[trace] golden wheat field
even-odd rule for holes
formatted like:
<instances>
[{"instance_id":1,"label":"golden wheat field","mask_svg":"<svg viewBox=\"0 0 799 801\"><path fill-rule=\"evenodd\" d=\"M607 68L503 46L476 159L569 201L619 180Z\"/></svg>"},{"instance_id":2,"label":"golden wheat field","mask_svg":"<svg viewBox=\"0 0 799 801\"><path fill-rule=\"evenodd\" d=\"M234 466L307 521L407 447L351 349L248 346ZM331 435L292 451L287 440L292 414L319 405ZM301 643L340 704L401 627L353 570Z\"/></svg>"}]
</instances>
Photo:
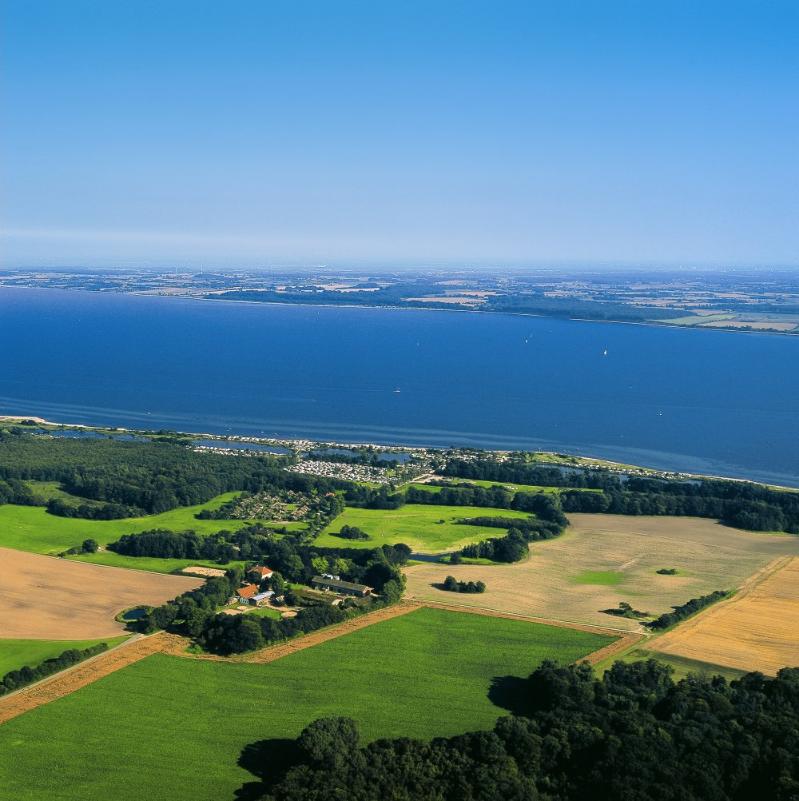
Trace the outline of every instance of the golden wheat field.
<instances>
[{"instance_id":1,"label":"golden wheat field","mask_svg":"<svg viewBox=\"0 0 799 801\"><path fill-rule=\"evenodd\" d=\"M757 574L732 599L720 603L650 642L647 648L664 654L700 660L743 670L757 670L771 675L784 666L799 667L799 558L779 558Z\"/></svg>"}]
</instances>

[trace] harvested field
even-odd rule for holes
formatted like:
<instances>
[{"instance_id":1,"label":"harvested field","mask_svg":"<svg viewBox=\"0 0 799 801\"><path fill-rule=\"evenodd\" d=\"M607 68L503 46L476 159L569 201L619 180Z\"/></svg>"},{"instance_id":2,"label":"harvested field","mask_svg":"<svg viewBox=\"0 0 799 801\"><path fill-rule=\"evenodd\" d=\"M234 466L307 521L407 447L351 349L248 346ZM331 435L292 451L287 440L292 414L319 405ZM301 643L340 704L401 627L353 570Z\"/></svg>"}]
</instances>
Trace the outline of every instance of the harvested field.
<instances>
[{"instance_id":1,"label":"harvested field","mask_svg":"<svg viewBox=\"0 0 799 801\"><path fill-rule=\"evenodd\" d=\"M126 608L140 604L158 605L202 583L200 579L167 575L87 564L4 548L0 548L0 564L2 572L0 587L0 637L36 639L96 639L116 636L124 631L124 625L114 620L115 615Z\"/></svg>"},{"instance_id":2,"label":"harvested field","mask_svg":"<svg viewBox=\"0 0 799 801\"><path fill-rule=\"evenodd\" d=\"M799 537L748 532L726 527L708 519L571 514L571 527L558 539L532 544L530 559L513 565L443 565L428 562L407 568L407 598L423 601L442 601L452 605L477 607L558 621L570 621L629 631L641 631L639 621L604 614L599 610L616 607L623 600L635 608L655 614L666 612L670 607L714 590L738 588L748 576L780 555L799 555ZM432 587L450 574L463 581L480 580L487 584L487 592L477 595L450 593ZM677 569L677 575L657 575L656 570L664 567Z\"/></svg>"},{"instance_id":3,"label":"harvested field","mask_svg":"<svg viewBox=\"0 0 799 801\"><path fill-rule=\"evenodd\" d=\"M744 670L756 670L773 675L784 666L799 667L799 557L779 559L753 576L740 592L729 600L717 604L649 643L650 650L684 658L707 661L724 666Z\"/></svg>"}]
</instances>

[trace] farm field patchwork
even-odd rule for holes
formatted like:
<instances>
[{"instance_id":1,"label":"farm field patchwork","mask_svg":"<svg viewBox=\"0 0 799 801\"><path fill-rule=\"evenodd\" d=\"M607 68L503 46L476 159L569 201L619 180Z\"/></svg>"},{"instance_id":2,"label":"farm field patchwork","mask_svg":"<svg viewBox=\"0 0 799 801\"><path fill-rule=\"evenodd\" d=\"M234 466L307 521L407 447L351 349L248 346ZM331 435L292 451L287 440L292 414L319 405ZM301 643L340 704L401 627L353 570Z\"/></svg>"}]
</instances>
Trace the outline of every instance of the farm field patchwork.
<instances>
[{"instance_id":1,"label":"farm field patchwork","mask_svg":"<svg viewBox=\"0 0 799 801\"><path fill-rule=\"evenodd\" d=\"M120 635L125 627L114 620L114 616L125 608L140 604L158 605L202 583L200 579L165 575L80 563L0 547L0 562L3 566L3 580L0 586L0 638L51 639L55 638L94 639Z\"/></svg>"},{"instance_id":2,"label":"farm field patchwork","mask_svg":"<svg viewBox=\"0 0 799 801\"><path fill-rule=\"evenodd\" d=\"M126 639L128 635L122 635L117 637L86 640L47 640L25 639L0 639L0 678L9 671L25 666L36 666L48 659L58 656L68 649L84 649L104 641L110 648Z\"/></svg>"},{"instance_id":3,"label":"farm field patchwork","mask_svg":"<svg viewBox=\"0 0 799 801\"><path fill-rule=\"evenodd\" d=\"M636 609L659 615L671 607L718 589L734 589L757 570L780 555L799 555L799 538L787 535L756 533L726 527L707 519L680 517L627 517L595 514L569 514L570 527L560 538L531 544L529 560L511 565L442 565L428 562L407 567L407 597L492 609L499 611L591 624L633 631L640 630L639 621L604 614L600 610L617 607L624 600ZM431 585L442 582L449 573L462 581L484 581L487 592L477 595L444 592ZM658 575L656 571L664 567L678 569L678 575Z\"/></svg>"},{"instance_id":4,"label":"farm field patchwork","mask_svg":"<svg viewBox=\"0 0 799 801\"><path fill-rule=\"evenodd\" d=\"M141 797L168 798L172 801L214 801L233 797L235 790L255 777L236 762L247 745L273 738L292 738L317 717L343 714L357 719L364 739L405 735L426 738L490 727L504 711L487 697L495 677L528 675L545 657L570 663L611 642L607 636L516 621L423 608L263 665L203 661L158 655L146 659L78 691L0 726L0 775L5 776L0 798L18 801L73 801L78 794L82 801L137 801Z\"/></svg>"},{"instance_id":5,"label":"farm field patchwork","mask_svg":"<svg viewBox=\"0 0 799 801\"><path fill-rule=\"evenodd\" d=\"M209 534L223 529L234 530L247 525L249 521L235 520L199 520L194 515L202 509L215 509L239 494L233 491L219 496L204 504L179 508L155 515L115 520L93 520L61 517L49 514L43 507L33 507L8 504L0 506L0 546L39 553L54 554L78 545L87 538L92 538L102 545L117 540L121 535L156 528L178 531L191 529L203 534Z\"/></svg>"},{"instance_id":6,"label":"farm field patchwork","mask_svg":"<svg viewBox=\"0 0 799 801\"><path fill-rule=\"evenodd\" d=\"M316 541L321 546L373 548L385 544L405 543L416 551L433 553L455 548L490 537L502 536L503 529L462 525L455 522L461 518L478 517L506 517L510 520L528 518L530 514L511 510L479 507L408 504L398 509L378 510L349 507L326 527ZM365 541L347 540L334 536L330 532L338 532L345 525L357 527L368 533L371 538Z\"/></svg>"},{"instance_id":7,"label":"farm field patchwork","mask_svg":"<svg viewBox=\"0 0 799 801\"><path fill-rule=\"evenodd\" d=\"M781 559L769 569L754 577L751 584L730 599L719 603L653 640L650 647L659 656L706 660L731 668L742 670L757 670L772 675L783 666L799 666L799 558Z\"/></svg>"}]
</instances>

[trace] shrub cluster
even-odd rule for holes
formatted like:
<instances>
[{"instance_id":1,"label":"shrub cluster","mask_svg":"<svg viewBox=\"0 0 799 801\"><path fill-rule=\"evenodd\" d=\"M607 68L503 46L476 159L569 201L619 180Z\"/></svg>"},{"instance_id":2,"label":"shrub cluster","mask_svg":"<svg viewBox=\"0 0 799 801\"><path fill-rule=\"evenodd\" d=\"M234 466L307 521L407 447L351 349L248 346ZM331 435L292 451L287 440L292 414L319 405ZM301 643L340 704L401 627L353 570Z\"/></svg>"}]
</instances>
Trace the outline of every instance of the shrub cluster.
<instances>
[{"instance_id":1,"label":"shrub cluster","mask_svg":"<svg viewBox=\"0 0 799 801\"><path fill-rule=\"evenodd\" d=\"M483 593L486 589L485 583L481 581L459 581L449 574L442 585L442 589L450 592L469 593Z\"/></svg>"}]
</instances>

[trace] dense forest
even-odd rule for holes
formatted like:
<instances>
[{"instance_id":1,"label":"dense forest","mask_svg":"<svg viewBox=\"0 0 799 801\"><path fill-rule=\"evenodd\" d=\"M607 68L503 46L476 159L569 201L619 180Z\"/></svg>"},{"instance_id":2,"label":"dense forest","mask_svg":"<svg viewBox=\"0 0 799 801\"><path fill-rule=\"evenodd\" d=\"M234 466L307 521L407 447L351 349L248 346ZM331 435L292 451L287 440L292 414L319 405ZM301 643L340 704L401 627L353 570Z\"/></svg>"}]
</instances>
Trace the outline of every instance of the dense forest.
<instances>
[{"instance_id":1,"label":"dense forest","mask_svg":"<svg viewBox=\"0 0 799 801\"><path fill-rule=\"evenodd\" d=\"M527 680L497 682L490 695L514 714L500 718L492 731L481 731L425 742L406 738L384 739L361 745L357 724L349 718L326 718L312 722L288 748L282 743L280 762L269 761L270 741L259 743L264 762L256 772L264 778L260 793L250 786L247 797L273 801L373 801L380 798L395 801L701 801L794 801L799 795L799 669L782 669L775 679L754 672L730 683L721 677L705 678L692 676L675 684L666 666L650 661L633 664L617 663L598 679L587 664L565 667L546 661Z\"/></svg>"}]
</instances>

